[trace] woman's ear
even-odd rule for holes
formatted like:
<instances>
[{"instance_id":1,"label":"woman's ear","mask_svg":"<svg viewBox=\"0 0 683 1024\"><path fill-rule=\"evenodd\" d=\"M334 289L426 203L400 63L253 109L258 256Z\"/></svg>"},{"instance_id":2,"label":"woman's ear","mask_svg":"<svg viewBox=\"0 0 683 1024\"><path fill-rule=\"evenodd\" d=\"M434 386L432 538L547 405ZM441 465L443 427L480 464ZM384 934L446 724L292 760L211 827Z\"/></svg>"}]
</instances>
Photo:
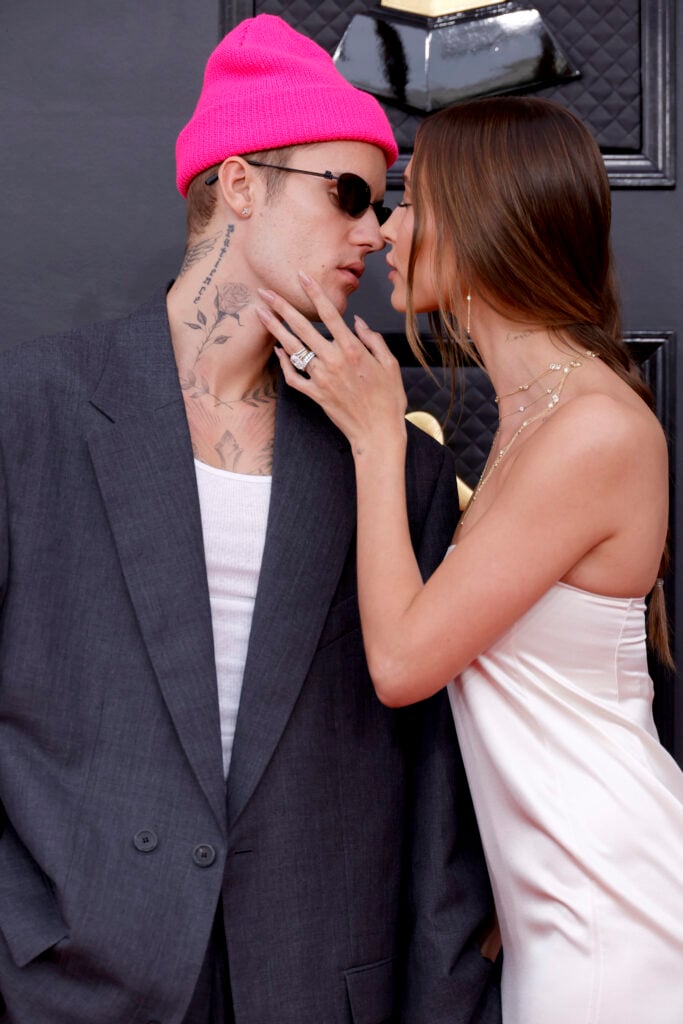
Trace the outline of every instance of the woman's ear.
<instances>
[{"instance_id":1,"label":"woman's ear","mask_svg":"<svg viewBox=\"0 0 683 1024\"><path fill-rule=\"evenodd\" d=\"M249 217L252 213L255 195L255 179L251 168L240 156L233 156L226 159L218 170L218 178L217 185L225 202L235 215L241 219Z\"/></svg>"}]
</instances>

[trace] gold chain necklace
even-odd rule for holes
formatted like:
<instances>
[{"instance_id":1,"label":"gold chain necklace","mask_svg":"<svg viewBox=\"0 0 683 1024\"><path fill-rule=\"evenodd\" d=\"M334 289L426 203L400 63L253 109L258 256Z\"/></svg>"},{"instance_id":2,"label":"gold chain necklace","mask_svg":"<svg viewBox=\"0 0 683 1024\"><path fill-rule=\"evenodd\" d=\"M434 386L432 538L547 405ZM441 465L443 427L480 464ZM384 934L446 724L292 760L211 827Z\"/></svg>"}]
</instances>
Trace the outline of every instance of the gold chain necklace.
<instances>
[{"instance_id":1,"label":"gold chain necklace","mask_svg":"<svg viewBox=\"0 0 683 1024\"><path fill-rule=\"evenodd\" d=\"M557 405L569 375L583 364L578 360L572 360L567 364L563 366L559 364L550 364L549 368L541 373L529 383L533 383L552 370L557 369L562 370L562 375L547 404L542 411L531 417L524 420L505 446L499 450L491 465L485 469L476 486L460 519L459 528L463 523L466 516L475 502L484 486L522 432L536 422L550 415ZM514 391L498 397L508 397L526 389L529 385L521 385ZM493 450L500 431L500 425L495 433L492 445ZM589 350L584 354L591 358L596 358L597 353Z\"/></svg>"},{"instance_id":2,"label":"gold chain necklace","mask_svg":"<svg viewBox=\"0 0 683 1024\"><path fill-rule=\"evenodd\" d=\"M551 363L548 368L527 384L518 386L514 391L506 394L494 396L496 403L499 407L499 422L504 419L514 415L518 415L523 413L530 407L545 397L553 394L555 390L555 384L551 387L545 387L534 397L527 399L525 394L525 404L516 407L505 413L500 412L500 400L510 397L517 397L520 392L526 392L536 383L553 371L561 372L563 368L562 364L558 363ZM560 376L560 380L564 379Z\"/></svg>"},{"instance_id":3,"label":"gold chain necklace","mask_svg":"<svg viewBox=\"0 0 683 1024\"><path fill-rule=\"evenodd\" d=\"M519 385L511 391L500 395L496 394L495 399L497 405L501 399L518 395L519 393L528 391L530 387L551 372L563 369L562 364L553 362L524 384Z\"/></svg>"}]
</instances>

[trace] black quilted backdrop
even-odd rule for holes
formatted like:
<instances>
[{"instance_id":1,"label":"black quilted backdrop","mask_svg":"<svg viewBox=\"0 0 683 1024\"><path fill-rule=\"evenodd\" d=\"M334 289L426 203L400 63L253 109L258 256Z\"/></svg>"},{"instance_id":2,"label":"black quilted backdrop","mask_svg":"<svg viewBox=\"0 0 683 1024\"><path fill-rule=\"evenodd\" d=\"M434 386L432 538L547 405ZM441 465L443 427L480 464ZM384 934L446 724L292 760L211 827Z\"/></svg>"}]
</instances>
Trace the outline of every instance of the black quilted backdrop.
<instances>
[{"instance_id":1,"label":"black quilted backdrop","mask_svg":"<svg viewBox=\"0 0 683 1024\"><path fill-rule=\"evenodd\" d=\"M460 369L455 401L451 408L450 393L450 376L436 364L429 373L416 364L403 336L388 334L387 341L401 363L409 411L424 411L432 414L443 428L445 442L455 454L458 474L469 486L474 486L483 470L498 422L498 415L492 386L486 373L478 367L470 365ZM627 332L624 337L632 357L639 366L646 382L652 391L655 412L672 442L675 436L674 414L675 338L673 332ZM428 349L429 359L438 358L437 353Z\"/></svg>"},{"instance_id":2,"label":"black quilted backdrop","mask_svg":"<svg viewBox=\"0 0 683 1024\"><path fill-rule=\"evenodd\" d=\"M435 369L436 381L420 367L405 367L402 373L408 401L408 411L422 411L431 413L443 427L445 444L455 453L457 474L471 487L475 486L483 470L498 421L493 389L488 377L484 371L476 367L469 367L461 370L457 397L449 415L450 395L450 378L441 369Z\"/></svg>"},{"instance_id":3,"label":"black quilted backdrop","mask_svg":"<svg viewBox=\"0 0 683 1024\"><path fill-rule=\"evenodd\" d=\"M567 57L581 72L580 78L538 92L565 104L589 125L604 152L612 153L639 152L643 142L643 117L641 5L655 0L536 0L535 5ZM444 425L446 442L456 454L459 475L472 486L481 474L497 423L497 414L490 385L483 371L472 367L462 371L464 386L460 397L444 424L449 402L449 383L436 383L409 358L403 371L410 410L429 410ZM241 0L240 16L263 13L277 14L332 53L354 14L365 12L378 5L370 0L258 0L252 4ZM402 151L410 152L420 117L385 104L386 109Z\"/></svg>"},{"instance_id":4,"label":"black quilted backdrop","mask_svg":"<svg viewBox=\"0 0 683 1024\"><path fill-rule=\"evenodd\" d=\"M537 93L556 99L567 106L589 125L602 149L606 151L638 151L641 145L640 15L641 0L536 0L536 7L570 61L583 73L581 78ZM254 12L277 14L332 53L354 14L364 12L378 5L366 0L274 0L255 0ZM387 105L386 109L401 149L407 151L412 149L419 118Z\"/></svg>"},{"instance_id":5,"label":"black quilted backdrop","mask_svg":"<svg viewBox=\"0 0 683 1024\"><path fill-rule=\"evenodd\" d=\"M589 125L604 152L637 152L642 146L641 29L641 4L651 0L536 0L535 5L570 62L582 72L580 78L537 92L563 103ZM476 367L462 370L463 390L446 420L450 398L448 381L436 382L418 366L405 365L404 374L409 410L431 411L444 427L446 442L456 454L459 475L472 486L481 474L497 423L497 413L488 377ZM268 13L277 15L333 53L352 17L378 6L371 0L256 0L252 5L243 0L241 15ZM384 105L402 151L409 153L421 118L388 105Z\"/></svg>"}]
</instances>

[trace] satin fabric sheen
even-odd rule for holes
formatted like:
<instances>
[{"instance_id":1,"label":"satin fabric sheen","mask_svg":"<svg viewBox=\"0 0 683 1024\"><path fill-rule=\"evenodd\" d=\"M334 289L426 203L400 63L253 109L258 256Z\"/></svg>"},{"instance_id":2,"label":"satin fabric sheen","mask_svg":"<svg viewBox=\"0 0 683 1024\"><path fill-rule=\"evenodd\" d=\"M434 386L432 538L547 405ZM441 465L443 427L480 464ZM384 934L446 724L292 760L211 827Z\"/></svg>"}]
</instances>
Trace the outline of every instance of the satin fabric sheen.
<instances>
[{"instance_id":1,"label":"satin fabric sheen","mask_svg":"<svg viewBox=\"0 0 683 1024\"><path fill-rule=\"evenodd\" d=\"M659 743L651 714L652 686L647 670L643 600L597 595L558 583L498 641L447 687L490 871L503 939L503 1023L513 1024L683 1024L683 773Z\"/></svg>"}]
</instances>

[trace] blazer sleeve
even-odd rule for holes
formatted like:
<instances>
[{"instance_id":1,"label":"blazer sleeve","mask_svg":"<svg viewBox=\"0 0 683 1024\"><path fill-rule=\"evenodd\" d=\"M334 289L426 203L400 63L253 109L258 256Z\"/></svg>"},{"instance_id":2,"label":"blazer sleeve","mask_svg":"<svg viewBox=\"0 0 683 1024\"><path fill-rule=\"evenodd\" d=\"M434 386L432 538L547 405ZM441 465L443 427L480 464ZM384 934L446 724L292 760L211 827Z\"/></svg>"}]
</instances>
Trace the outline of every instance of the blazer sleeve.
<instances>
[{"instance_id":1,"label":"blazer sleeve","mask_svg":"<svg viewBox=\"0 0 683 1024\"><path fill-rule=\"evenodd\" d=\"M405 843L405 931L403 985L397 1019L403 1024L499 1024L501 1019L499 985L500 962L495 965L481 955L478 941L493 920L493 901L481 844L446 691L403 711L411 768L411 783ZM457 519L457 493L454 464L449 452L445 454L431 495L417 549L423 575L428 576L443 558Z\"/></svg>"}]
</instances>

